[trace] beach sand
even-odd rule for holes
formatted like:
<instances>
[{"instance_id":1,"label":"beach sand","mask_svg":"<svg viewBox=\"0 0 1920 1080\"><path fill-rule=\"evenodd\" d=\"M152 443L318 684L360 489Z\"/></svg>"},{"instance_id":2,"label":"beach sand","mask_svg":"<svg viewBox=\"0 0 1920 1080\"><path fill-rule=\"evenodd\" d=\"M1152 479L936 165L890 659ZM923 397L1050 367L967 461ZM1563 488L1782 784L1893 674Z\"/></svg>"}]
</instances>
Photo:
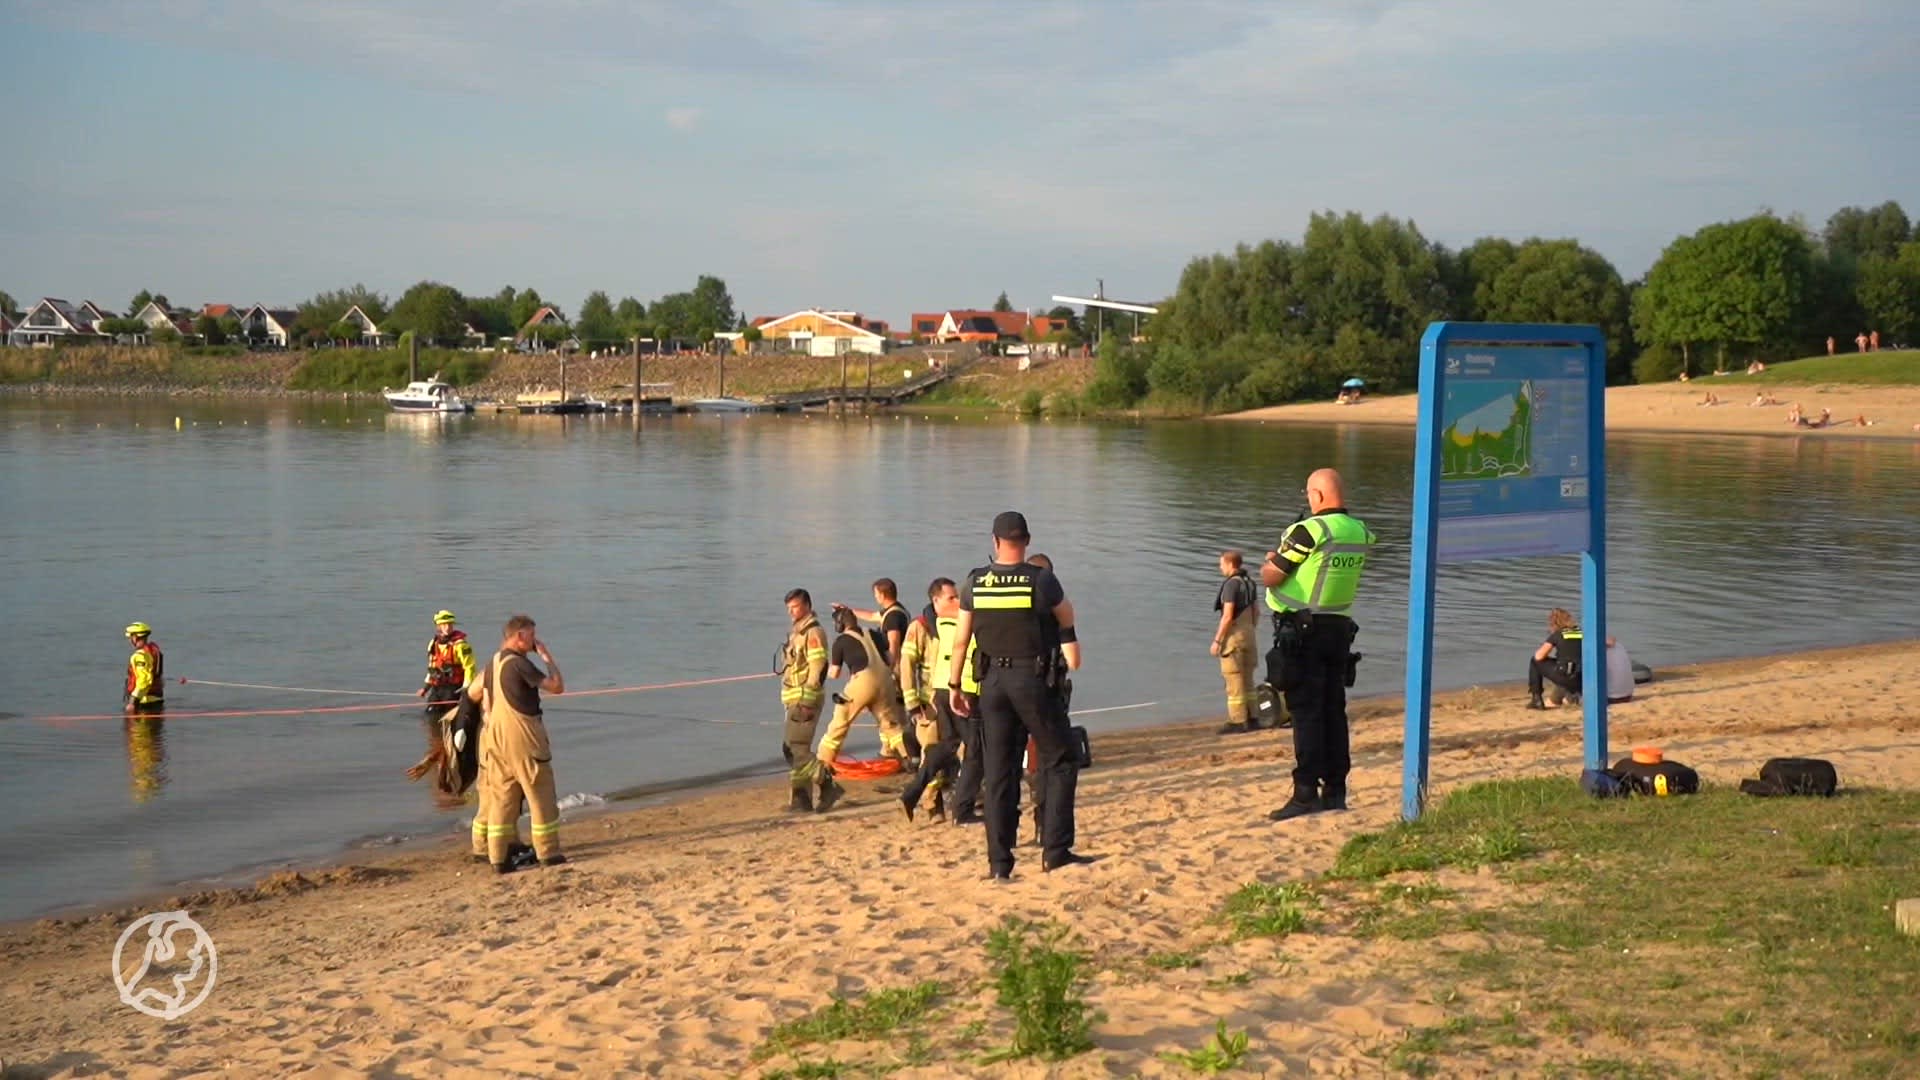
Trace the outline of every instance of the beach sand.
<instances>
[{"instance_id":1,"label":"beach sand","mask_svg":"<svg viewBox=\"0 0 1920 1080\"><path fill-rule=\"evenodd\" d=\"M1286 938L1231 941L1208 919L1243 882L1296 880L1325 870L1348 837L1387 826L1399 813L1401 706L1396 699L1355 703L1352 809L1274 826L1264 816L1288 794L1286 732L1218 737L1209 722L1094 737L1095 766L1081 780L1078 848L1099 862L1043 876L1027 847L1012 885L987 885L980 829L904 822L887 781L860 783L831 815L783 816L779 781L735 787L657 807L572 819L562 832L572 865L499 877L468 861L464 837L424 851L352 856L353 865L271 878L253 888L166 899L87 917L7 928L0 1056L32 1075L178 1076L218 1071L261 1077L314 1068L321 1075L582 1075L755 1076L793 1061L751 1059L772 1028L845 995L938 979L959 989L946 1022L929 1031L933 1063L904 1067L894 1076L1186 1076L1157 1055L1200 1046L1219 1017L1251 1034L1248 1074L1380 1074L1384 1052L1411 1027L1441 1022L1444 1010L1407 987L1422 945L1316 929ZM1775 754L1830 756L1846 786L1920 786L1920 742L1899 675L1920 663L1920 641L1722 663L1669 671L1611 714L1614 755L1648 741L1728 786ZM1005 914L1070 921L1097 962L1089 1000L1107 1016L1094 1030L1097 1049L1060 1065L978 1063L1010 1030L992 999L982 941ZM1577 774L1581 755L1579 715L1525 710L1514 686L1442 694L1434 706L1435 789L1490 777ZM200 1010L170 1023L122 1006L108 973L116 937L140 913L186 908L218 943L219 983ZM812 1060L897 1061L898 1047L846 1042L809 1050ZM1151 954L1200 949L1197 967L1165 972L1144 962ZM1468 893L1495 880L1461 872L1446 883ZM1543 1067L1567 1051L1547 1040L1533 1050ZM557 768L564 783L568 748L557 740Z\"/></svg>"},{"instance_id":2,"label":"beach sand","mask_svg":"<svg viewBox=\"0 0 1920 1080\"><path fill-rule=\"evenodd\" d=\"M1612 387L1607 390L1607 426L1609 431L1784 435L1824 437L1920 438L1920 388L1895 386L1857 387L1830 385L1803 386L1756 383L1739 374L1718 377L1704 376L1693 381ZM1329 401L1275 406L1226 415L1223 420L1412 425L1417 421L1418 395L1408 394L1365 399L1351 406ZM1800 429L1786 422L1790 407L1797 402L1809 421L1817 419L1823 409L1831 410L1833 425L1822 429ZM1752 406L1756 394L1771 395L1779 404ZM1719 399L1718 405L1698 404L1710 394ZM1863 428L1852 422L1861 415L1871 422Z\"/></svg>"}]
</instances>

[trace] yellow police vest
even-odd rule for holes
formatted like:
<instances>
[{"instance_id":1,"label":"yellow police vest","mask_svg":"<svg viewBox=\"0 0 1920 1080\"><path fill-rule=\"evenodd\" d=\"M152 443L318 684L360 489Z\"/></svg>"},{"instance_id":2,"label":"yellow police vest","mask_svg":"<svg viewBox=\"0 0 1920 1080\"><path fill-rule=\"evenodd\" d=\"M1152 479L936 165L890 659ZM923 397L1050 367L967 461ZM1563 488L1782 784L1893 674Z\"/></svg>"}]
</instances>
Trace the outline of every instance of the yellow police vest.
<instances>
[{"instance_id":1,"label":"yellow police vest","mask_svg":"<svg viewBox=\"0 0 1920 1080\"><path fill-rule=\"evenodd\" d=\"M1300 523L1314 539L1314 546L1303 562L1294 568L1280 585L1266 589L1266 604L1275 612L1304 611L1331 614L1346 614L1351 609L1371 546L1376 542L1376 536L1358 519L1341 512L1311 516Z\"/></svg>"}]
</instances>

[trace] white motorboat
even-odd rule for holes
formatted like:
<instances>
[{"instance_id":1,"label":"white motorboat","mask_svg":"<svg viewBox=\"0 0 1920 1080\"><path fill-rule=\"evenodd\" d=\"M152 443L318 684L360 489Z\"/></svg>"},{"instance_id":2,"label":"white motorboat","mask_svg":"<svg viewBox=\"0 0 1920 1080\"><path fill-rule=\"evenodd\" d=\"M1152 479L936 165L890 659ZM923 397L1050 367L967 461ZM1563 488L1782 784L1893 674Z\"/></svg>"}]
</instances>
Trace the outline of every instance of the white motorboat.
<instances>
[{"instance_id":1,"label":"white motorboat","mask_svg":"<svg viewBox=\"0 0 1920 1080\"><path fill-rule=\"evenodd\" d=\"M760 407L754 403L743 399L730 397L696 399L692 404L695 411L702 412L744 413L758 411Z\"/></svg>"},{"instance_id":2,"label":"white motorboat","mask_svg":"<svg viewBox=\"0 0 1920 1080\"><path fill-rule=\"evenodd\" d=\"M385 398L393 409L404 412L452 413L468 413L473 411L473 406L461 399L450 385L435 378L423 381L410 382L403 391L383 390Z\"/></svg>"}]
</instances>

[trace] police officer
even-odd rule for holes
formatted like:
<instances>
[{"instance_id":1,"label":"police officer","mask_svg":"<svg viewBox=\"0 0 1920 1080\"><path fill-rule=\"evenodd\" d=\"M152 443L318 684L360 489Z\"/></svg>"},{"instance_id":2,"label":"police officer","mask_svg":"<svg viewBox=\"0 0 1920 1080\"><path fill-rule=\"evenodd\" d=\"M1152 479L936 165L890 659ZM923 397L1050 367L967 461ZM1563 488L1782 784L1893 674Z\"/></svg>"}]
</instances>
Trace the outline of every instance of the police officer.
<instances>
[{"instance_id":1,"label":"police officer","mask_svg":"<svg viewBox=\"0 0 1920 1080\"><path fill-rule=\"evenodd\" d=\"M1274 625L1274 643L1268 654L1269 681L1282 695L1293 720L1295 762L1292 794L1288 802L1268 816L1281 822L1320 811L1346 809L1346 782L1351 767L1345 693L1359 656L1349 651L1358 629L1349 615L1375 534L1345 510L1340 475L1327 467L1312 473L1305 487L1309 514L1286 529L1277 551L1268 551L1261 575Z\"/></svg>"},{"instance_id":2,"label":"police officer","mask_svg":"<svg viewBox=\"0 0 1920 1080\"><path fill-rule=\"evenodd\" d=\"M971 572L963 585L954 656L962 657L968 645L978 643L978 665L983 669L977 705L961 694L964 659L951 663L947 681L957 712L978 710L983 735L986 835L991 880L1010 881L1017 837L1020 760L1029 738L1033 739L1044 805L1041 842L1043 872L1093 861L1071 851L1077 763L1064 713L1055 696L1067 673L1057 669L1053 654L1059 648L1068 669L1079 669L1080 659L1073 609L1054 573L1025 561L1030 534L1024 515L1008 510L993 519L993 562Z\"/></svg>"}]
</instances>

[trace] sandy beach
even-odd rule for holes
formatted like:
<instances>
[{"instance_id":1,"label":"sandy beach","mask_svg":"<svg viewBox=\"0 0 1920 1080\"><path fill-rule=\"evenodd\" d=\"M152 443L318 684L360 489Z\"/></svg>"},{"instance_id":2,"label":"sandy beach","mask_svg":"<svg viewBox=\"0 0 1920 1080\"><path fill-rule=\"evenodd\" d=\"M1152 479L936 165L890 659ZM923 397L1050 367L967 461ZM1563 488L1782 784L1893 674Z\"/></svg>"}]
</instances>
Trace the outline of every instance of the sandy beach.
<instances>
[{"instance_id":1,"label":"sandy beach","mask_svg":"<svg viewBox=\"0 0 1920 1080\"><path fill-rule=\"evenodd\" d=\"M1610 431L1830 437L1920 438L1920 388L1893 386L1788 385L1755 383L1738 374L1703 377L1691 381L1610 387L1607 392L1607 426ZM1417 394L1371 397L1352 405L1324 402L1301 403L1257 409L1218 417L1222 420L1411 425L1417 421ZM1831 411L1831 426L1805 430L1788 423L1789 410L1796 402L1811 422L1825 409ZM1753 405L1756 395L1771 397L1776 404ZM1864 427L1853 422L1862 415L1870 422ZM1719 404L1701 404L1711 394Z\"/></svg>"},{"instance_id":2,"label":"sandy beach","mask_svg":"<svg viewBox=\"0 0 1920 1080\"><path fill-rule=\"evenodd\" d=\"M1378 1074L1381 1051L1412 1027L1437 1023L1443 1011L1406 985L1420 954L1411 944L1319 929L1287 938L1228 941L1210 918L1242 883L1295 881L1326 869L1347 838L1392 823L1399 809L1400 702L1356 703L1352 810L1275 826L1264 815L1286 797L1291 753L1286 732L1218 737L1210 721L1095 737L1096 766L1082 776L1078 848L1099 862L1043 876L1029 847L1010 886L986 884L980 830L903 820L890 781L859 783L831 815L783 816L778 782L759 782L643 809L572 819L562 831L572 865L499 877L468 861L464 838L425 850L366 857L324 871L279 874L250 888L167 898L103 913L5 929L3 1061L22 1075L274 1075L315 1068L323 1075L766 1075L792 1060L752 1056L771 1030L845 995L939 980L957 989L927 1062L898 1069L897 1076L1185 1076L1159 1053L1199 1046L1219 1017L1250 1032L1249 1074ZM1648 741L1728 786L1775 754L1811 753L1833 758L1846 786L1920 787L1920 723L1902 703L1898 673L1920 662L1920 641L1738 661L1667 671L1612 715L1614 753ZM1070 921L1094 958L1095 1050L1060 1065L980 1065L981 1053L1004 1043L1006 1020L993 1004L981 942L1004 914ZM1435 701L1435 788L1491 777L1575 774L1581 753L1578 715L1524 710L1514 686L1448 693ZM199 1011L169 1023L141 1015L118 1001L109 962L119 932L141 913L187 909L218 943L219 982ZM892 1048L844 1042L819 1049L841 1063L901 1064ZM1161 971L1147 957L1195 949L1194 966ZM1547 1040L1531 1050L1543 1066L1568 1050ZM1464 871L1452 885L1471 892L1477 879Z\"/></svg>"}]
</instances>

